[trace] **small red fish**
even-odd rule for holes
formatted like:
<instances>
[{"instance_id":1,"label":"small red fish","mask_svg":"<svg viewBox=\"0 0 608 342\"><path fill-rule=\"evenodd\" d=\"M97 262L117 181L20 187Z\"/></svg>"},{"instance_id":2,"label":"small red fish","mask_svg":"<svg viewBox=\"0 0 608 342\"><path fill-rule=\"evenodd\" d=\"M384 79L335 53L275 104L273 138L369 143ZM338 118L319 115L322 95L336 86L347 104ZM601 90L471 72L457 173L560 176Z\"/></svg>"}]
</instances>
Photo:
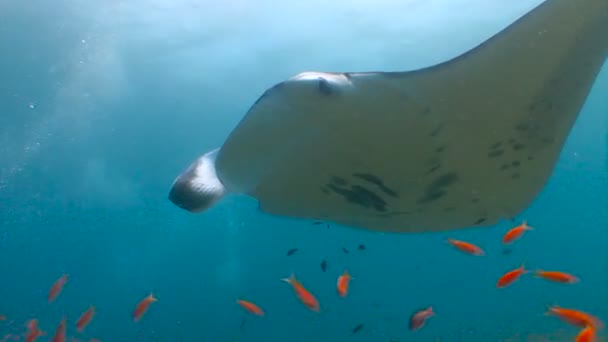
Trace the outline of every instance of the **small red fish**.
<instances>
[{"instance_id":1,"label":"small red fish","mask_svg":"<svg viewBox=\"0 0 608 342\"><path fill-rule=\"evenodd\" d=\"M533 229L533 228L527 225L527 221L525 219L522 224L515 227L511 229L503 236L502 243L506 245L512 243L517 240L521 238L526 231L534 230Z\"/></svg>"},{"instance_id":2,"label":"small red fish","mask_svg":"<svg viewBox=\"0 0 608 342\"><path fill-rule=\"evenodd\" d=\"M596 342L596 330L592 325L588 325L588 326L581 330L579 334L577 336L575 341L578 342Z\"/></svg>"},{"instance_id":3,"label":"small red fish","mask_svg":"<svg viewBox=\"0 0 608 342\"><path fill-rule=\"evenodd\" d=\"M146 297L139 302L136 307L133 314L134 320L136 322L138 322L143 316L147 311L150 305L153 303L158 301L158 299L154 297L152 293Z\"/></svg>"},{"instance_id":4,"label":"small red fish","mask_svg":"<svg viewBox=\"0 0 608 342\"><path fill-rule=\"evenodd\" d=\"M1 314L0 315L0 321L2 321L6 320L6 316Z\"/></svg>"},{"instance_id":5,"label":"small red fish","mask_svg":"<svg viewBox=\"0 0 608 342\"><path fill-rule=\"evenodd\" d=\"M51 340L51 342L65 342L66 340L66 320L65 316L64 316L57 327L54 335Z\"/></svg>"},{"instance_id":6,"label":"small red fish","mask_svg":"<svg viewBox=\"0 0 608 342\"><path fill-rule=\"evenodd\" d=\"M68 280L68 276L67 274L63 274L60 278L56 280L50 289L48 295L48 302L51 303L54 301L61 292Z\"/></svg>"},{"instance_id":7,"label":"small red fish","mask_svg":"<svg viewBox=\"0 0 608 342\"><path fill-rule=\"evenodd\" d=\"M447 241L449 244L453 246L459 250L468 254L474 255L477 256L484 256L485 252L479 247L471 243L454 239L448 237Z\"/></svg>"},{"instance_id":8,"label":"small red fish","mask_svg":"<svg viewBox=\"0 0 608 342\"><path fill-rule=\"evenodd\" d=\"M96 312L95 307L91 305L80 317L77 321L76 323L76 327L78 332L82 332L89 324L93 318Z\"/></svg>"},{"instance_id":9,"label":"small red fish","mask_svg":"<svg viewBox=\"0 0 608 342\"><path fill-rule=\"evenodd\" d=\"M536 277L539 277L550 281L567 284L574 284L580 282L579 278L573 275L564 272L556 271L550 271L536 270L534 273Z\"/></svg>"},{"instance_id":10,"label":"small red fish","mask_svg":"<svg viewBox=\"0 0 608 342\"><path fill-rule=\"evenodd\" d=\"M36 319L31 319L26 322L26 326L28 330L32 330L38 327L38 320Z\"/></svg>"},{"instance_id":11,"label":"small red fish","mask_svg":"<svg viewBox=\"0 0 608 342\"><path fill-rule=\"evenodd\" d=\"M548 310L544 315L552 315L557 317L568 324L582 328L584 328L588 326L592 326L597 329L604 329L604 323L598 318L588 313L575 309L563 308L555 305L548 308Z\"/></svg>"},{"instance_id":12,"label":"small red fish","mask_svg":"<svg viewBox=\"0 0 608 342\"><path fill-rule=\"evenodd\" d=\"M413 331L417 330L423 327L427 319L433 316L435 316L432 306L428 308L420 310L414 313L410 318L409 325L409 329Z\"/></svg>"},{"instance_id":13,"label":"small red fish","mask_svg":"<svg viewBox=\"0 0 608 342\"><path fill-rule=\"evenodd\" d=\"M291 274L289 278L285 278L281 280L291 285L295 293L298 298L306 307L312 311L316 312L320 312L320 306L318 301L312 293L311 293L296 279L294 274Z\"/></svg>"},{"instance_id":14,"label":"small red fish","mask_svg":"<svg viewBox=\"0 0 608 342\"><path fill-rule=\"evenodd\" d=\"M530 272L526 270L523 264L518 268L510 271L501 276L497 282L496 288L503 288L510 285L514 282L518 280L522 275L527 273Z\"/></svg>"},{"instance_id":15,"label":"small red fish","mask_svg":"<svg viewBox=\"0 0 608 342\"><path fill-rule=\"evenodd\" d=\"M39 337L43 335L42 331L38 328L35 329L27 332L29 333L26 334L25 341L28 342L35 342Z\"/></svg>"},{"instance_id":16,"label":"small red fish","mask_svg":"<svg viewBox=\"0 0 608 342\"><path fill-rule=\"evenodd\" d=\"M337 282L337 291L339 296L343 298L347 296L349 289L349 285L352 278L347 270L345 270L342 275L339 276Z\"/></svg>"},{"instance_id":17,"label":"small red fish","mask_svg":"<svg viewBox=\"0 0 608 342\"><path fill-rule=\"evenodd\" d=\"M258 316L264 316L264 312L260 307L253 303L245 300L237 300L237 303L246 310L251 313Z\"/></svg>"},{"instance_id":18,"label":"small red fish","mask_svg":"<svg viewBox=\"0 0 608 342\"><path fill-rule=\"evenodd\" d=\"M25 339L26 342L34 342L38 339L37 338L43 335L42 331L39 329L38 324L38 320L36 319L31 319L26 323L27 331Z\"/></svg>"}]
</instances>

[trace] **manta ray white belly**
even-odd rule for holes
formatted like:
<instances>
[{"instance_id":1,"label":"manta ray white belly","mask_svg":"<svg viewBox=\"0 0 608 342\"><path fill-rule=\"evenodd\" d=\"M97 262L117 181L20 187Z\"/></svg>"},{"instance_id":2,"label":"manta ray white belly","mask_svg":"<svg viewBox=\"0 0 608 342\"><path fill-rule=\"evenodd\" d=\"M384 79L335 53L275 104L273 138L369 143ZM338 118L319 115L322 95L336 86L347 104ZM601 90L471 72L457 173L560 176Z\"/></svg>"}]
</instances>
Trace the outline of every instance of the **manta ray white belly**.
<instances>
[{"instance_id":1,"label":"manta ray white belly","mask_svg":"<svg viewBox=\"0 0 608 342\"><path fill-rule=\"evenodd\" d=\"M496 224L498 220L515 216L532 202L549 178L565 141L608 53L608 0L548 0L478 47L446 63L411 72L327 73L302 73L266 91L232 132L219 151L201 158L176 179L169 197L176 205L195 213L210 207L228 191L245 193L259 199L261 210L277 215L330 221L351 226L382 231L407 232L438 231Z\"/></svg>"}]
</instances>

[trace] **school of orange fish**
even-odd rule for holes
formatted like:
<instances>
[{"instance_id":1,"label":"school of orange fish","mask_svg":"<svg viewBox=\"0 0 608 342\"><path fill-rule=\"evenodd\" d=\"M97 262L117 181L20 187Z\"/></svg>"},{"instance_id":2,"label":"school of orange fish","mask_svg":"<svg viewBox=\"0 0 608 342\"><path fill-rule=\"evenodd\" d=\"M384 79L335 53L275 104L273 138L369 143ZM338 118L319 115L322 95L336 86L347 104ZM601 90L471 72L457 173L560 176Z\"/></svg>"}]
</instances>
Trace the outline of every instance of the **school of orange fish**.
<instances>
[{"instance_id":1,"label":"school of orange fish","mask_svg":"<svg viewBox=\"0 0 608 342\"><path fill-rule=\"evenodd\" d=\"M597 340L597 331L604 328L603 322L596 317L586 312L580 310L569 308L563 308L556 305L549 307L545 315L552 315L571 325L581 329L575 339L576 342L592 342ZM496 288L505 288L521 278L523 275L532 273L537 277L550 281L563 284L574 284L580 282L579 278L571 274L565 272L553 270L552 271L540 270L530 271L522 264L521 266L505 273L497 279ZM520 239L527 231L534 230L525 222L509 230L503 237L502 241L503 245L509 245ZM447 241L456 248L464 252L472 255L481 256L485 255L484 251L479 247L468 242L451 239Z\"/></svg>"},{"instance_id":2,"label":"school of orange fish","mask_svg":"<svg viewBox=\"0 0 608 342\"><path fill-rule=\"evenodd\" d=\"M575 339L576 342L596 342L598 330L604 329L605 325L600 319L589 313L577 309L560 307L556 305L549 307L545 315L552 315L573 326L581 329ZM571 274L559 271L536 270L531 272L523 265L507 272L498 278L496 288L505 288L520 279L523 275L532 274L539 278L562 284L574 284L579 282L579 278ZM320 304L316 297L296 278L295 274L291 274L288 278L280 279L291 286L297 299L307 308L316 313L320 313ZM24 335L8 334L3 337L0 342L20 341L22 335L25 342L35 342L40 337L47 334L39 328L37 319L32 319L25 323L25 331ZM432 306L413 313L409 320L409 329L415 331L423 327L427 319L436 316ZM469 242L448 238L447 243L464 253L475 256L484 256L485 252L478 246ZM526 232L534 229L524 222L505 233L502 240L502 245L509 245L520 239ZM139 322L152 304L159 300L150 294L139 301L133 312L133 318L135 323ZM337 279L336 287L337 295L344 298L348 295L350 282L353 278L346 269ZM96 308L92 304L79 318L75 324L76 330L81 334L91 322L96 313ZM48 295L49 304L53 303L68 281L68 275L64 274L51 285ZM261 307L251 301L240 299L235 302L250 314L264 317L265 313ZM65 315L59 323L50 341L55 342L65 342L67 338L67 326ZM92 337L88 342L99 342L101 341ZM0 321L7 320L6 316L0 314ZM83 341L72 336L71 342ZM352 331L357 332L363 327L359 325ZM296 249L288 251L288 255L293 254Z\"/></svg>"}]
</instances>

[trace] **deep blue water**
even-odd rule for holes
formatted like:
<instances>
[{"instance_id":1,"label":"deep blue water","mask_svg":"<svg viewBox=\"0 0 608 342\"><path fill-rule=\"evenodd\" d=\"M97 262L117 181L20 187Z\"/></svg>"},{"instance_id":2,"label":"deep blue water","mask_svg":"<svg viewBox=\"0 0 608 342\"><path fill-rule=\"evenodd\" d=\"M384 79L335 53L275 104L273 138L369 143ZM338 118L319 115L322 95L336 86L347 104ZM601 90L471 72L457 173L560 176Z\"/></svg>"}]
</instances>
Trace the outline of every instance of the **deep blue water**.
<instances>
[{"instance_id":1,"label":"deep blue water","mask_svg":"<svg viewBox=\"0 0 608 342\"><path fill-rule=\"evenodd\" d=\"M35 316L50 335L64 313L68 317L68 335L114 341L326 341L418 341L497 341L514 336L561 334L551 340L570 338L578 331L542 314L550 303L579 308L608 320L608 191L607 160L608 66L604 67L569 138L549 183L531 206L515 220L527 219L534 228L504 256L499 238L515 223L506 221L492 228L432 234L382 234L333 225L328 229L308 221L279 218L259 213L255 200L233 194L203 215L190 215L166 200L173 178L198 155L221 144L252 103L272 85L302 71L408 70L441 62L474 47L541 2L529 0L509 4L499 0L375 1L285 1L275 5L272 0L211 2L207 1L24 1L0 0L0 312L9 319L0 323L0 337L9 332L23 332L25 321ZM575 273L583 281L573 286L562 286L527 277L506 290L497 290L494 285L499 275L525 262L527 268L553 268ZM288 285L279 281L293 272L320 299L321 314L309 312L297 301ZM474 259L445 246L447 236L474 242L484 247L488 256ZM437 313L422 330L412 333L406 328L410 313L431 304ZM140 323L134 324L131 314L137 302L152 291L158 299ZM335 279L346 267L354 277L349 297L342 299L335 295ZM49 306L45 298L50 285L65 271L71 279L57 301ZM99 312L84 334L75 333L74 321L92 303ZM267 313L265 317L248 316L234 301L242 297L258 303ZM360 323L366 324L360 333L351 336L351 329ZM328 272L321 272L319 263L328 260ZM286 250L298 247L298 253L286 258ZM356 250L362 242L368 249Z\"/></svg>"}]
</instances>

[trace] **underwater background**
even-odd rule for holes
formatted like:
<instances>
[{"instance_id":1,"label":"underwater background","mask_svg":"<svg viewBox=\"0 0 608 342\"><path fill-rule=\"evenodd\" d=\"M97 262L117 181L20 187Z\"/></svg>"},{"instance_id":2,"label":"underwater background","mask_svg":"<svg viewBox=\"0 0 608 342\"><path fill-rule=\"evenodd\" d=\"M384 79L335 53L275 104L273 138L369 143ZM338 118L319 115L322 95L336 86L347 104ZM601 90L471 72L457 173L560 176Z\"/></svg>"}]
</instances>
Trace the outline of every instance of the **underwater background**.
<instances>
[{"instance_id":1,"label":"underwater background","mask_svg":"<svg viewBox=\"0 0 608 342\"><path fill-rule=\"evenodd\" d=\"M570 135L548 184L529 208L513 221L505 221L493 227L424 234L385 234L310 221L280 218L260 213L254 199L233 194L202 215L192 215L168 202L168 190L177 174L203 152L218 147L264 90L302 71L393 71L417 69L444 61L475 47L542 2L538 0L391 0L277 1L273 0L161 1L0 0L0 315L0 336L24 333L26 320L36 317L49 339L64 314L68 321L68 334L84 341L94 337L103 341L429 341L569 341L579 331L544 313L553 304L581 309L608 320L608 132L608 66L604 66ZM495 285L498 276L524 263L527 268L558 269L576 274L582 281L570 287L530 277L500 291ZM321 302L321 313L311 312L298 302L289 285L279 281L293 272ZM504 232L525 220L535 229L507 251L499 244ZM488 255L478 259L458 252L444 242L449 236L482 245ZM420 331L408 331L409 316L418 309L432 305L436 314ZM133 323L132 312L137 302L152 292L158 298L141 322ZM336 296L336 279L346 268L354 278L347 299ZM54 304L47 303L48 288L65 272L70 280ZM91 304L98 312L84 333L75 332L74 323ZM256 302L267 312L263 318L248 314L234 302L240 297ZM358 333L351 332L358 324L365 324ZM327 263L326 273L319 266L324 259Z\"/></svg>"}]
</instances>

